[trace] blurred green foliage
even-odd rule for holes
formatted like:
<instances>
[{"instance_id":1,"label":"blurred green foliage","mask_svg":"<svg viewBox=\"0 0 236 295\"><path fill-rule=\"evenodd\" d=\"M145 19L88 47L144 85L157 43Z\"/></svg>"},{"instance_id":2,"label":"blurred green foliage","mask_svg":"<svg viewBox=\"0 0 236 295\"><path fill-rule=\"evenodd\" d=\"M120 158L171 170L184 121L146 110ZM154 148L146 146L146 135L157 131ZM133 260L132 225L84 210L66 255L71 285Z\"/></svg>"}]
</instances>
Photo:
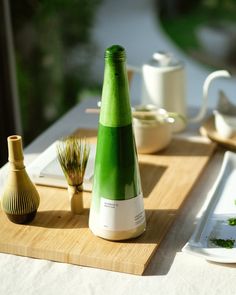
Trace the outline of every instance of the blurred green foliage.
<instances>
[{"instance_id":1,"label":"blurred green foliage","mask_svg":"<svg viewBox=\"0 0 236 295\"><path fill-rule=\"evenodd\" d=\"M11 9L15 49L16 55L18 84L24 136L24 142L28 143L70 108L75 105L78 101L79 94L87 88L97 89L101 85L95 85L92 79L91 72L96 45L91 42L90 33L94 24L95 16L101 0L30 0L23 0L19 1L11 1Z\"/></svg>"},{"instance_id":2,"label":"blurred green foliage","mask_svg":"<svg viewBox=\"0 0 236 295\"><path fill-rule=\"evenodd\" d=\"M218 23L222 21L236 21L235 17L236 13L236 0L203 0L193 2L192 6L188 7L188 11L183 11L179 10L173 17L167 13L161 15L161 22L164 30L170 37L173 42L179 47L186 52L199 48L199 44L195 33L198 26L203 25L203 24Z\"/></svg>"}]
</instances>

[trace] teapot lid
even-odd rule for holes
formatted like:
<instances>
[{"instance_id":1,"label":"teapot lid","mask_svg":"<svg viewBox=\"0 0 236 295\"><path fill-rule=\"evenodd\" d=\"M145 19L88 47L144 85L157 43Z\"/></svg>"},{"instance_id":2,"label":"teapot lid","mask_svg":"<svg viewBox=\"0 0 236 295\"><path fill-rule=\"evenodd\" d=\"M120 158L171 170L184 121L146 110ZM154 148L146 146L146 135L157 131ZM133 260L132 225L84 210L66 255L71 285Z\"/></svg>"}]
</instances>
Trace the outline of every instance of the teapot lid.
<instances>
[{"instance_id":1,"label":"teapot lid","mask_svg":"<svg viewBox=\"0 0 236 295\"><path fill-rule=\"evenodd\" d=\"M159 67L164 67L175 66L180 65L180 62L176 60L172 53L167 52L157 51L152 55L152 59L149 64L152 66Z\"/></svg>"}]
</instances>

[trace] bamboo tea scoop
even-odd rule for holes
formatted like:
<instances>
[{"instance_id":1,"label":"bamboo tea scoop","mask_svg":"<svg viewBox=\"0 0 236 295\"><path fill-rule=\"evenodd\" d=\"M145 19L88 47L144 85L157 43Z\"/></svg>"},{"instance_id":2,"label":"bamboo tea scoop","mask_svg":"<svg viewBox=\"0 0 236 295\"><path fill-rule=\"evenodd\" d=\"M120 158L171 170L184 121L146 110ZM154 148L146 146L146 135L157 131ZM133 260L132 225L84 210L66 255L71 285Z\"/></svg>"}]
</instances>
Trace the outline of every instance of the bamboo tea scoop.
<instances>
[{"instance_id":1,"label":"bamboo tea scoop","mask_svg":"<svg viewBox=\"0 0 236 295\"><path fill-rule=\"evenodd\" d=\"M143 116L141 115L146 116L153 116L157 114L157 113L156 109L155 111L147 111L143 110L145 111L132 111L132 115L135 116L140 116L138 115ZM98 114L100 113L100 109L98 108L87 108L85 111L85 113L92 114Z\"/></svg>"}]
</instances>

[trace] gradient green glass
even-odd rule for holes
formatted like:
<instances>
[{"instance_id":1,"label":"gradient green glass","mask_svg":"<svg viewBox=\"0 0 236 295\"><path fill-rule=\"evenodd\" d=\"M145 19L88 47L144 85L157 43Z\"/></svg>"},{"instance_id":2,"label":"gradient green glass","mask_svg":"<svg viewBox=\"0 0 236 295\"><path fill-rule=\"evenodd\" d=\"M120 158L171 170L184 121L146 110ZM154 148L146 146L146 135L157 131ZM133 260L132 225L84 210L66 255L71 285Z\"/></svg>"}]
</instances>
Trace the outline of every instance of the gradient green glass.
<instances>
[{"instance_id":1,"label":"gradient green glass","mask_svg":"<svg viewBox=\"0 0 236 295\"><path fill-rule=\"evenodd\" d=\"M105 67L101 109L99 121L98 134L93 184L92 201L90 213L90 228L96 235L93 224L98 224L94 219L94 215L99 218L101 202L101 198L108 200L119 201L132 199L142 194L137 157L136 149L132 126L132 119L128 85L127 73L125 65L125 51L120 45L114 45L106 50L105 57ZM107 238L107 235L97 234L105 238ZM127 230L124 227L124 232ZM128 235L127 238L132 237Z\"/></svg>"}]
</instances>

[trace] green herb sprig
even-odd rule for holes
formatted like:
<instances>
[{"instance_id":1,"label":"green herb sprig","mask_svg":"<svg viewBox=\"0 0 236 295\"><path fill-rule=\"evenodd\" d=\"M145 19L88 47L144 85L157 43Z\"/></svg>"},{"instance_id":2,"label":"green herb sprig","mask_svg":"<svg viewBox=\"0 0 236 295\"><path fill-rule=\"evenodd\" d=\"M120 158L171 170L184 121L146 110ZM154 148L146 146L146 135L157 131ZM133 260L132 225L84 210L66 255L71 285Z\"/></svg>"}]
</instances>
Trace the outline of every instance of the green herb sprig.
<instances>
[{"instance_id":1,"label":"green herb sprig","mask_svg":"<svg viewBox=\"0 0 236 295\"><path fill-rule=\"evenodd\" d=\"M228 221L228 225L232 226L236 226L236 218L229 218Z\"/></svg>"},{"instance_id":2,"label":"green herb sprig","mask_svg":"<svg viewBox=\"0 0 236 295\"><path fill-rule=\"evenodd\" d=\"M231 239L220 239L214 238L209 240L211 241L211 242L217 246L225 248L230 249L234 247L235 240Z\"/></svg>"}]
</instances>

